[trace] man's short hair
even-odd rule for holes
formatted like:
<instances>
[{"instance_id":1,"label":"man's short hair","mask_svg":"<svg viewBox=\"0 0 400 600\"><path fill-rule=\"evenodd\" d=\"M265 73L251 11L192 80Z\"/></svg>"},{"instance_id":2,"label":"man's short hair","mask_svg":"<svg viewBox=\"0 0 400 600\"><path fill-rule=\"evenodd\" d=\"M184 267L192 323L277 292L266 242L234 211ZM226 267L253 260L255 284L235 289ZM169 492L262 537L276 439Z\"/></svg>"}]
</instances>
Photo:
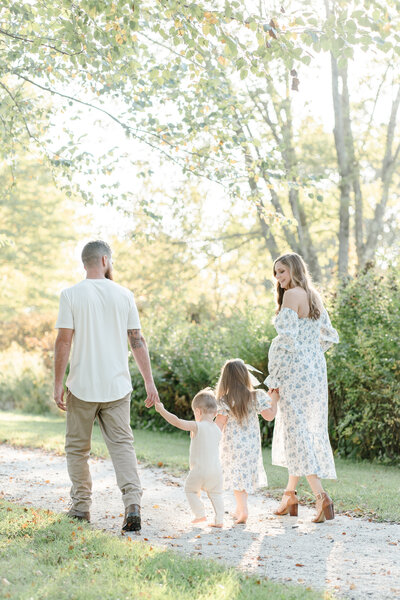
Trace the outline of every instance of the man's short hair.
<instances>
[{"instance_id":1,"label":"man's short hair","mask_svg":"<svg viewBox=\"0 0 400 600\"><path fill-rule=\"evenodd\" d=\"M110 246L106 242L99 240L88 242L83 248L81 256L83 264L90 267L95 266L100 262L102 256L107 255L110 259L112 254Z\"/></svg>"},{"instance_id":2,"label":"man's short hair","mask_svg":"<svg viewBox=\"0 0 400 600\"><path fill-rule=\"evenodd\" d=\"M206 412L213 413L217 412L217 404L214 392L211 388L206 388L197 393L193 399L192 404L192 410L199 408Z\"/></svg>"}]
</instances>

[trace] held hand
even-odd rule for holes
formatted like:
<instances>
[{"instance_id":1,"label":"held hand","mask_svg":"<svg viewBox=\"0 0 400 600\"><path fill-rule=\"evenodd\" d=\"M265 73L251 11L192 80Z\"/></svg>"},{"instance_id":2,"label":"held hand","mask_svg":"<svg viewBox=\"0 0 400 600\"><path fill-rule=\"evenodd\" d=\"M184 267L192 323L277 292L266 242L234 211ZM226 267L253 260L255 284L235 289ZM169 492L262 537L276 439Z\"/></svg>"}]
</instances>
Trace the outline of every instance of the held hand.
<instances>
[{"instance_id":1,"label":"held hand","mask_svg":"<svg viewBox=\"0 0 400 600\"><path fill-rule=\"evenodd\" d=\"M161 412L159 411L165 408L164 407L163 403L158 400L158 401L155 402L154 407L157 412Z\"/></svg>"},{"instance_id":2,"label":"held hand","mask_svg":"<svg viewBox=\"0 0 400 600\"><path fill-rule=\"evenodd\" d=\"M279 389L269 389L268 393L272 400L279 401L280 396L279 391Z\"/></svg>"},{"instance_id":3,"label":"held hand","mask_svg":"<svg viewBox=\"0 0 400 600\"><path fill-rule=\"evenodd\" d=\"M67 406L63 398L64 394L64 390L62 386L61 388L55 389L54 392L54 400L60 410L67 411Z\"/></svg>"},{"instance_id":4,"label":"held hand","mask_svg":"<svg viewBox=\"0 0 400 600\"><path fill-rule=\"evenodd\" d=\"M147 393L147 397L145 402L145 406L148 408L152 407L156 402L159 402L159 397L158 392L155 386L154 382L153 382L149 384L145 384L146 391Z\"/></svg>"}]
</instances>

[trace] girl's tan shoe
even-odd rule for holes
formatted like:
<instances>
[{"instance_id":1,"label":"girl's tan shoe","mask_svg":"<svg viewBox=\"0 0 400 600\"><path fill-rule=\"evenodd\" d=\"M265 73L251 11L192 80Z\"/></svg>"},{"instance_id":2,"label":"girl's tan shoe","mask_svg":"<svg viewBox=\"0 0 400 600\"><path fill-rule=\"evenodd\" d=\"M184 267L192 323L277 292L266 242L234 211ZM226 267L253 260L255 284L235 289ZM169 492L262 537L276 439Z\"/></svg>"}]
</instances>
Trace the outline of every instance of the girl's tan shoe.
<instances>
[{"instance_id":1,"label":"girl's tan shoe","mask_svg":"<svg viewBox=\"0 0 400 600\"><path fill-rule=\"evenodd\" d=\"M296 491L290 491L286 490L283 495L280 506L275 510L273 514L280 516L285 515L289 513L291 517L292 516L298 516L298 503Z\"/></svg>"},{"instance_id":2,"label":"girl's tan shoe","mask_svg":"<svg viewBox=\"0 0 400 600\"><path fill-rule=\"evenodd\" d=\"M326 520L330 520L334 519L334 507L333 503L331 499L325 491L316 495L316 515L312 522L317 523L321 523Z\"/></svg>"}]
</instances>

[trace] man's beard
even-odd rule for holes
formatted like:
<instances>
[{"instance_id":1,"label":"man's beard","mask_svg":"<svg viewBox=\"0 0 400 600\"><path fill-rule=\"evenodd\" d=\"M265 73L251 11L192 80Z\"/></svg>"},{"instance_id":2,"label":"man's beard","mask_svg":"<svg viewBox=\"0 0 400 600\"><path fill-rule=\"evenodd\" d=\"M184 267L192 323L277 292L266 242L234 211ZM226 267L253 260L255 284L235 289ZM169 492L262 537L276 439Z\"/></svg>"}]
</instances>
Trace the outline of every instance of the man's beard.
<instances>
[{"instance_id":1,"label":"man's beard","mask_svg":"<svg viewBox=\"0 0 400 600\"><path fill-rule=\"evenodd\" d=\"M105 278L110 279L108 280L113 280L113 276L112 269L110 266L105 273Z\"/></svg>"}]
</instances>

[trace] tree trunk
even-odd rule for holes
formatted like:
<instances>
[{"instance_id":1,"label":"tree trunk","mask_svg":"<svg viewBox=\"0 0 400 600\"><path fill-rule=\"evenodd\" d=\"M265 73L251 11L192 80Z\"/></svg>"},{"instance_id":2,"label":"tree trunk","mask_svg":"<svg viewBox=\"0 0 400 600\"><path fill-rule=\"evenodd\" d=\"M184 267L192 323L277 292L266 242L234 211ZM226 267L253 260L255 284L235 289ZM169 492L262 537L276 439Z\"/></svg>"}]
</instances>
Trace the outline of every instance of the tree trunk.
<instances>
[{"instance_id":1,"label":"tree trunk","mask_svg":"<svg viewBox=\"0 0 400 600\"><path fill-rule=\"evenodd\" d=\"M341 70L342 90L341 98L342 102L344 134L348 160L349 163L348 168L351 174L352 186L354 197L355 221L354 226L355 238L358 266L361 269L364 264L364 244L363 221L363 200L360 181L360 173L358 161L356 155L350 114L350 103L348 85L348 73L347 67Z\"/></svg>"},{"instance_id":2,"label":"tree trunk","mask_svg":"<svg viewBox=\"0 0 400 600\"><path fill-rule=\"evenodd\" d=\"M297 229L299 241L299 247L313 277L316 281L321 281L322 275L316 251L310 233L305 211L300 201L299 190L293 187L289 189L289 201L293 215L297 223ZM290 97L288 95L283 104L286 117L286 122L282 124L282 135L283 139L282 154L289 179L293 181L298 180L298 161L294 143L294 139Z\"/></svg>"},{"instance_id":3,"label":"tree trunk","mask_svg":"<svg viewBox=\"0 0 400 600\"><path fill-rule=\"evenodd\" d=\"M349 214L351 186L351 169L346 141L346 137L344 113L343 98L339 91L339 78L343 82L347 75L347 70L339 71L337 61L332 52L331 55L332 93L335 125L333 131L338 162L340 181L339 185L340 195L339 220L339 232L338 273L340 278L345 278L348 274L350 223Z\"/></svg>"},{"instance_id":4,"label":"tree trunk","mask_svg":"<svg viewBox=\"0 0 400 600\"><path fill-rule=\"evenodd\" d=\"M397 115L400 103L400 85L396 96L392 103L391 113L388 125L385 149L385 154L383 159L380 177L382 182L382 193L380 201L375 207L374 216L370 223L365 249L364 261L367 262L373 259L375 254L379 238L379 233L382 231L383 221L393 175L400 152L400 143L393 153L393 146L394 136L397 119Z\"/></svg>"},{"instance_id":5,"label":"tree trunk","mask_svg":"<svg viewBox=\"0 0 400 600\"><path fill-rule=\"evenodd\" d=\"M293 131L290 99L289 95L283 100L277 93L272 83L268 81L268 93L274 109L278 122L274 123L270 116L267 103L262 100L257 93L249 94L255 106L266 123L269 127L281 153L288 179L294 181L298 178L298 162L293 139ZM289 204L296 223L296 230L297 236L292 233L288 227L282 226L286 240L291 250L302 255L308 265L311 274L316 281L321 281L322 274L317 255L311 236L305 211L300 201L298 189L290 188L288 196ZM270 191L272 205L279 213L284 214L277 192L270 186L270 182L266 174L262 172L263 177ZM282 118L282 108L287 118ZM255 145L256 151L260 159L259 153Z\"/></svg>"},{"instance_id":6,"label":"tree trunk","mask_svg":"<svg viewBox=\"0 0 400 600\"><path fill-rule=\"evenodd\" d=\"M275 260L279 255L279 250L276 241L268 224L265 218L265 208L256 182L254 178L250 173L251 169L251 164L250 166L251 158L247 150L245 160L248 173L249 171L248 181L252 194L259 198L257 205L257 214L261 229L263 240L267 249L270 253L272 259Z\"/></svg>"}]
</instances>

